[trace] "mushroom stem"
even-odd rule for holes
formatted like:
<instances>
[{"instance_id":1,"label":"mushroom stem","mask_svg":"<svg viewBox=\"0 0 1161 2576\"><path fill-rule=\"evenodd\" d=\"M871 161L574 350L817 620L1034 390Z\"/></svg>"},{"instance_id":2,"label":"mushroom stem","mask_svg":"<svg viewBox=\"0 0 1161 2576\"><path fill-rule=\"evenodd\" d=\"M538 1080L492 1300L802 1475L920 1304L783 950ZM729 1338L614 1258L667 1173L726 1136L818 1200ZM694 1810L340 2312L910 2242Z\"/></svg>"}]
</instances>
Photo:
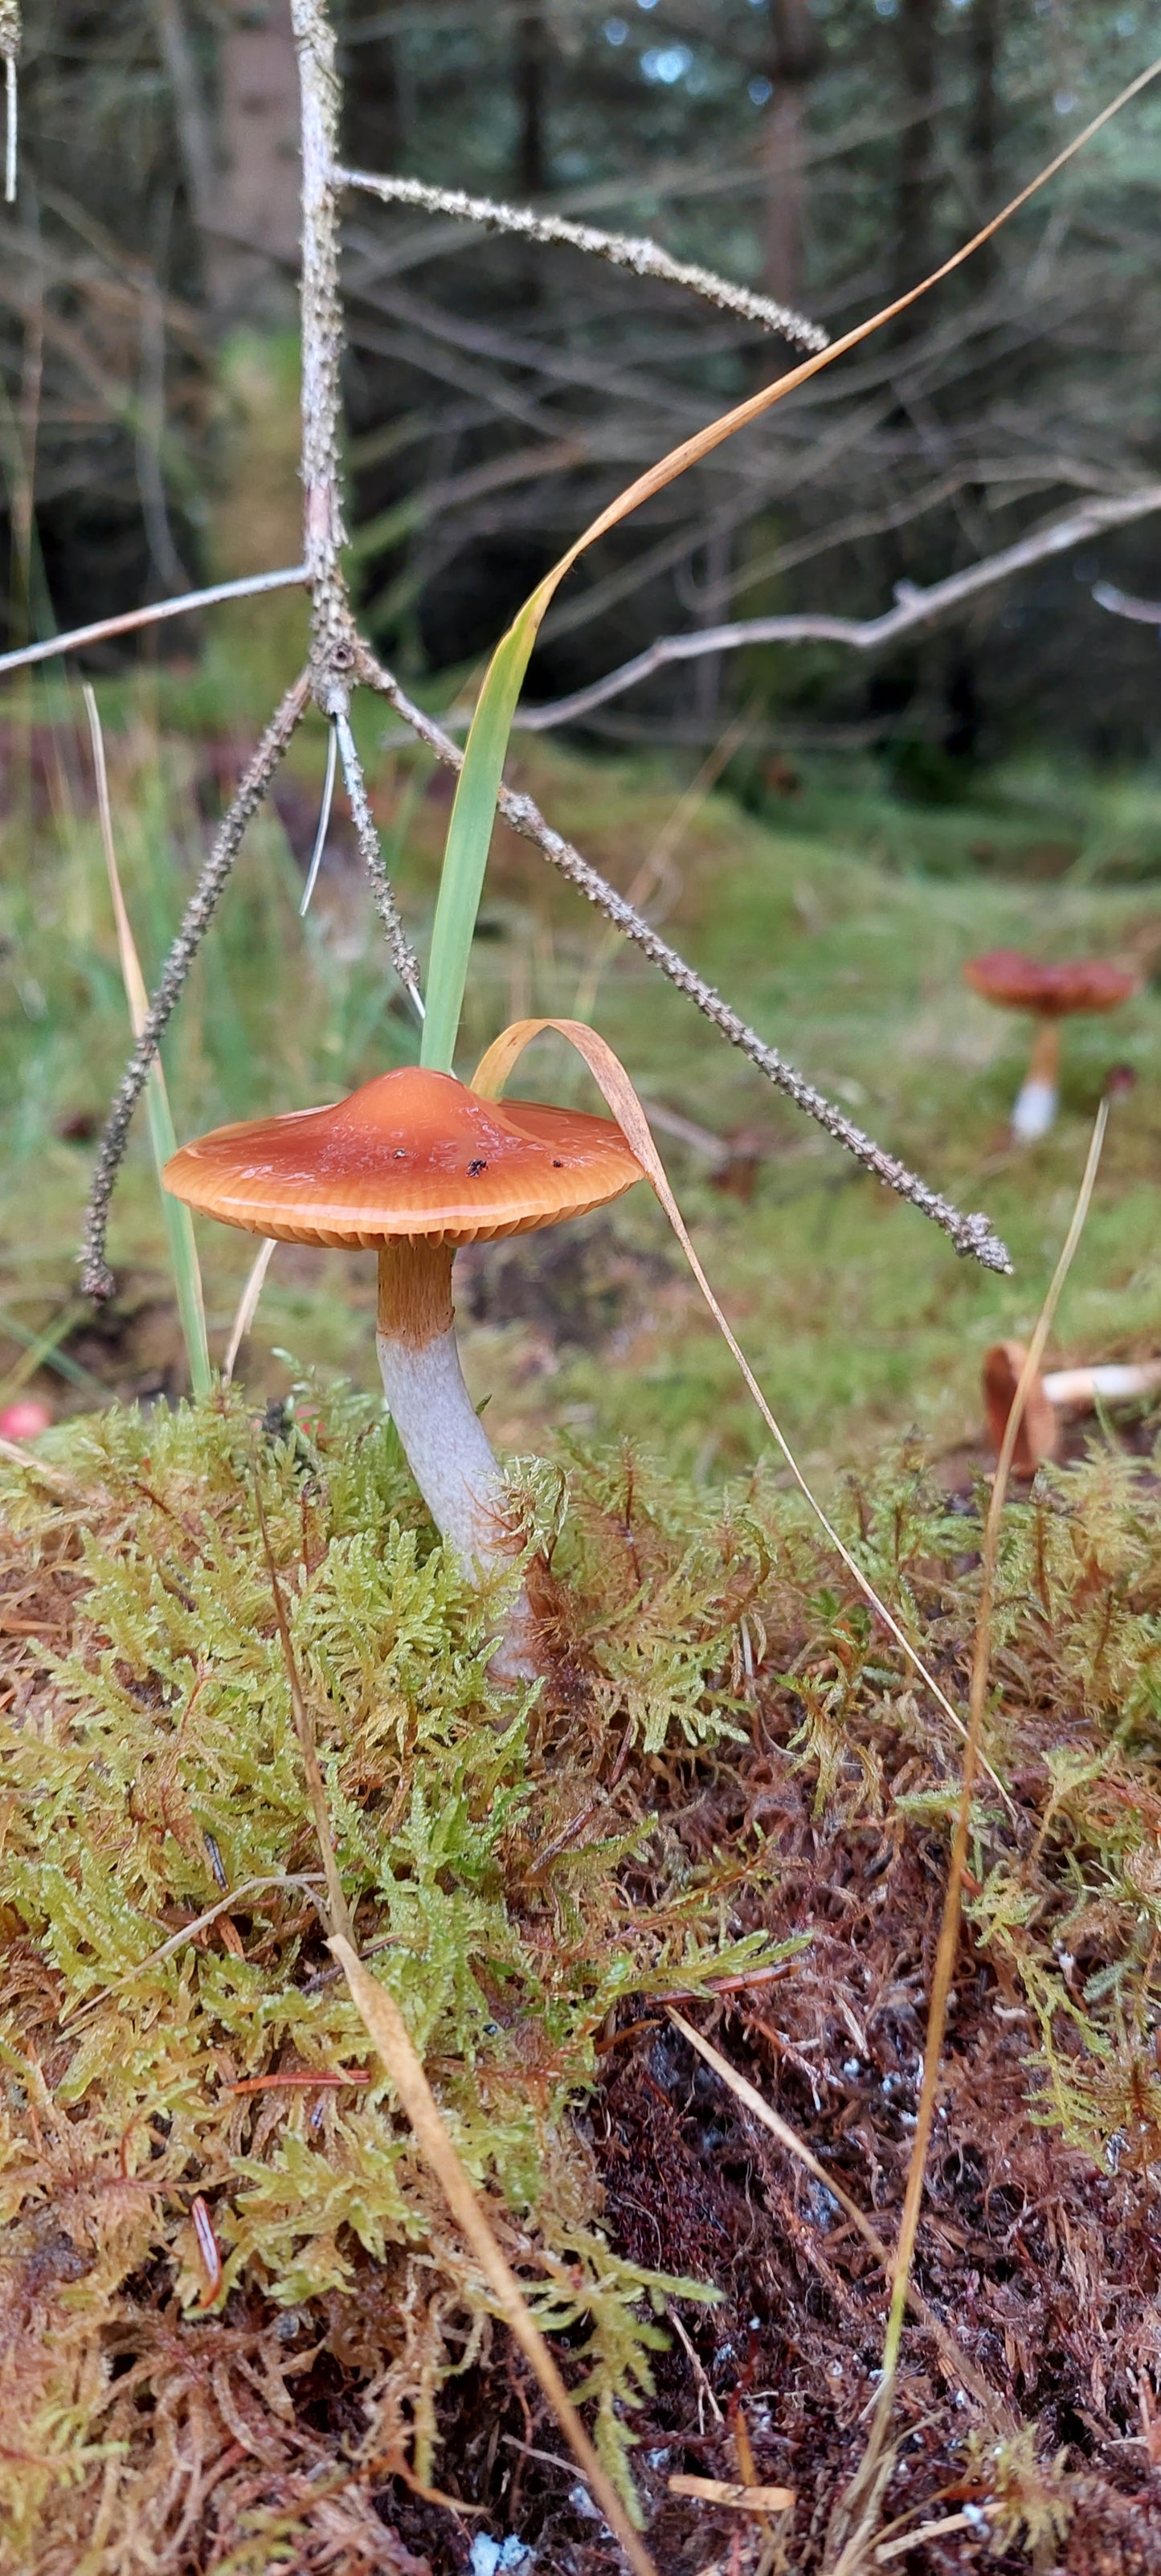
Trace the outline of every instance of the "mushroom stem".
<instances>
[{"instance_id":1,"label":"mushroom stem","mask_svg":"<svg viewBox=\"0 0 1161 2576\"><path fill-rule=\"evenodd\" d=\"M1058 1019L1040 1018L1027 1072L1013 1108L1011 1130L1013 1143L1026 1144L1038 1141L1050 1131L1055 1121L1059 1094L1060 1035Z\"/></svg>"},{"instance_id":2,"label":"mushroom stem","mask_svg":"<svg viewBox=\"0 0 1161 2576\"><path fill-rule=\"evenodd\" d=\"M1113 1403L1127 1401L1161 1390L1161 1363L1155 1360L1135 1363L1106 1363L1047 1373L1043 1380L1045 1394L1054 1407L1078 1411L1091 1409L1099 1402Z\"/></svg>"},{"instance_id":3,"label":"mushroom stem","mask_svg":"<svg viewBox=\"0 0 1161 2576\"><path fill-rule=\"evenodd\" d=\"M502 1473L464 1382L454 1328L451 1280L454 1246L410 1237L384 1242L379 1251L377 1349L386 1400L416 1482L441 1535L473 1581L510 1566L524 1543L511 1518ZM492 1671L501 1681L531 1677L538 1670L532 1610L523 1584L505 1620Z\"/></svg>"}]
</instances>

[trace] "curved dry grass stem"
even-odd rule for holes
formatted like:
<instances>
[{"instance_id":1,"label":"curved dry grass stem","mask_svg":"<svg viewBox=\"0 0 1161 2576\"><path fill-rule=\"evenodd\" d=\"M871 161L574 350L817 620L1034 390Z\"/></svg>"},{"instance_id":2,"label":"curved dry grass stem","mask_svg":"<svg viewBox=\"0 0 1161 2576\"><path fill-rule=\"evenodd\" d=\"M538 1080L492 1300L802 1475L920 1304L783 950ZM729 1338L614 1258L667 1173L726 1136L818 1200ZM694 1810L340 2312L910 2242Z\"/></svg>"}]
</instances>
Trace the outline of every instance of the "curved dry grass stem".
<instances>
[{"instance_id":1,"label":"curved dry grass stem","mask_svg":"<svg viewBox=\"0 0 1161 2576\"><path fill-rule=\"evenodd\" d=\"M547 2344L531 2316L518 2281L502 2251L476 2191L455 2148L399 2008L383 1986L367 1972L349 1940L338 1934L328 1944L344 1973L353 2000L394 2085L425 2160L438 2181L504 2319L534 2373L592 2493L636 2576L658 2576L654 2562L629 2518L623 2502L601 2462L567 2390Z\"/></svg>"},{"instance_id":2,"label":"curved dry grass stem","mask_svg":"<svg viewBox=\"0 0 1161 2576\"><path fill-rule=\"evenodd\" d=\"M1062 1291L1084 1230L1097 1177L1109 1115L1108 1099L1100 1105L1071 1222L1026 1354L998 1458L983 1536L981 1587L974 1642L967 1737L958 1810L933 1973L923 2060L923 2074L903 2210L892 2270L892 2291L877 2403L865 2453L840 2509L846 2536L830 2576L856 2576L877 2517L901 2338L925 2185L927 2161L935 2115L941 2054L959 1937L963 1881L986 1708L993 1605L1000 1530L1013 1457L1028 1394L1038 1372Z\"/></svg>"}]
</instances>

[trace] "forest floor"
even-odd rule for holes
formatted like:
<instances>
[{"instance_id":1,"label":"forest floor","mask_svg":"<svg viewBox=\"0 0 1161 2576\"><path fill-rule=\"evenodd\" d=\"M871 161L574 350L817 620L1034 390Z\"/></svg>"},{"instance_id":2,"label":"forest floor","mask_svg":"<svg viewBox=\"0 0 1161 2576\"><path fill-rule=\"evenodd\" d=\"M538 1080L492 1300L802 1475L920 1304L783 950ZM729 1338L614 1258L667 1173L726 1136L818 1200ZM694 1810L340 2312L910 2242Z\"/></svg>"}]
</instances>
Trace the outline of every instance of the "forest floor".
<instances>
[{"instance_id":1,"label":"forest floor","mask_svg":"<svg viewBox=\"0 0 1161 2576\"><path fill-rule=\"evenodd\" d=\"M403 2008L463 2153L617 2474L632 2481L661 2576L809 2576L838 2558L843 2495L864 2451L884 2333L883 2260L900 2220L961 1747L780 1477L644 1191L583 1227L472 1256L458 1290L469 1374L501 1445L558 1462L570 1502L554 1563L565 1584L539 1698L497 1704L479 1610L444 1564L374 1396L372 1386L373 1277L367 1259L279 1250L234 1397L186 1409L153 1172L138 1139L113 1216L117 1299L96 1319L75 1299L73 1259L94 1135L125 1048L124 1008L83 742L62 704L4 737L11 807L0 874L0 1079L13 1106L0 1163L0 1386L44 1395L62 1418L27 1467L0 1465L5 2298L0 2353L2 2576L257 2576L277 2567L346 2576L611 2576L618 2562L454 2235L324 1946L257 1488L314 1722L359 1944ZM763 1384L884 1599L963 1706L980 1579L979 1358L990 1340L1029 1331L1070 1214L1095 1107L1113 1061L1130 1067L1057 1331L1063 1359L1156 1350L1161 1004L1149 980L1160 911L1161 793L1018 773L982 782L971 808L910 805L865 774L771 775L760 814L684 789L665 765L520 747L521 779L619 885L643 884L675 940L787 1055L962 1205L985 1205L1013 1249L1015 1277L986 1278L840 1157L646 969L618 954L524 848L501 835L480 927L463 1067L507 1019L535 1010L594 1017L652 1104L731 1146L723 1191L707 1145L660 1136L706 1264ZM1147 2576L1160 2567L1161 1779L1161 1485L1147 1421L1098 1431L1006 1513L984 1786L974 1808L964 1932L881 2513L861 2567ZM305 935L295 913L322 769L310 740L248 848L175 1030L169 1068L177 1132L335 1094L409 1051L340 824ZM238 754L223 737L180 738L144 686L109 702L110 766L125 888L148 972L156 965ZM1145 982L1120 1017L1067 1031L1063 1118L1047 1145L1015 1161L1004 1132L1027 1034L964 990L963 959L999 943L1134 957ZM372 761L381 821L410 919L429 916L447 794L394 751ZM670 2490L673 2475L732 2479L750 2460L796 2501L764 2524ZM251 1246L201 1227L212 1348L222 1349ZM771 2138L673 2020L676 2011L758 2087L829 2177ZM581 1100L581 1077L546 1045L528 1088Z\"/></svg>"}]
</instances>

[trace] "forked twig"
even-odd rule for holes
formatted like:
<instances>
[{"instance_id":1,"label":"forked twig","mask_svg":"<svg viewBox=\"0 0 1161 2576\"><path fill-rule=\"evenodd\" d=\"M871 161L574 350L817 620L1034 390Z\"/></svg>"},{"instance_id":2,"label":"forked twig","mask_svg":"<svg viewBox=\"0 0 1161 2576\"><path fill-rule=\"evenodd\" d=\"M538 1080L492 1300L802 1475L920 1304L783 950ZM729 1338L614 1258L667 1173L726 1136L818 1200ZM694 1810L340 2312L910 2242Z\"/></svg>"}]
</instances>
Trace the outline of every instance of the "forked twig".
<instances>
[{"instance_id":1,"label":"forked twig","mask_svg":"<svg viewBox=\"0 0 1161 2576\"><path fill-rule=\"evenodd\" d=\"M158 601L140 608L115 615L0 655L0 677L21 668L64 656L71 652L167 620L225 602L301 585L306 578L306 566L301 565L245 577Z\"/></svg>"},{"instance_id":2,"label":"forked twig","mask_svg":"<svg viewBox=\"0 0 1161 2576\"><path fill-rule=\"evenodd\" d=\"M764 1040L720 996L541 814L532 797L501 787L498 810L506 823L538 848L550 863L669 979L738 1050L871 1173L943 1229L959 1253L1006 1275L1012 1268L1010 1256L983 1213L964 1214L871 1139ZM359 675L381 692L418 737L442 763L458 771L463 766L464 752L432 717L416 705L364 644L360 646Z\"/></svg>"},{"instance_id":3,"label":"forked twig","mask_svg":"<svg viewBox=\"0 0 1161 2576\"><path fill-rule=\"evenodd\" d=\"M421 1023L425 1014L420 990L418 961L401 923L394 890L383 860L377 829L372 815L362 767L346 704L335 708L332 727L341 760L357 842L396 973Z\"/></svg>"},{"instance_id":4,"label":"forked twig","mask_svg":"<svg viewBox=\"0 0 1161 2576\"><path fill-rule=\"evenodd\" d=\"M813 351L828 346L828 332L799 313L699 265L678 261L648 237L620 235L533 208L523 208L406 178L340 168L334 173L338 184L368 193L387 203L410 205L493 231L514 235L543 246L566 245L644 278L652 278L683 288L719 308Z\"/></svg>"}]
</instances>

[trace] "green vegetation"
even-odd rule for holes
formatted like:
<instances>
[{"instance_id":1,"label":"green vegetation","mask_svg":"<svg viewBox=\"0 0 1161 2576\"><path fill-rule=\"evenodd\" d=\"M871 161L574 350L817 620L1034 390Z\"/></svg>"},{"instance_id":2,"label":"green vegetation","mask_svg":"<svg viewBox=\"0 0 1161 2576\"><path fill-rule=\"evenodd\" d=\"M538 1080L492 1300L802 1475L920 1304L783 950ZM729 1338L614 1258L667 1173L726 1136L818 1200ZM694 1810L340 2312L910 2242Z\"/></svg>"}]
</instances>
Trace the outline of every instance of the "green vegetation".
<instances>
[{"instance_id":1,"label":"green vegetation","mask_svg":"<svg viewBox=\"0 0 1161 2576\"><path fill-rule=\"evenodd\" d=\"M754 1128L767 1151L748 1207L710 1187L705 1157L659 1137L710 1270L774 1406L815 1473L834 1473L914 1424L940 1449L974 1438L980 1354L992 1338L1027 1332L1062 1228L1106 1067L1127 1060L1141 1079L1117 1109L1093 1214L1061 1319L1061 1356L1107 1356L1155 1346L1158 1272L1154 1245L1161 1015L1149 988L1114 1020L1073 1021L1066 1034L1064 1116L1047 1145L1013 1160L1003 1138L1028 1031L963 990L963 958L1002 941L1050 952L1153 953L1161 796L1148 786L1024 770L984 780L970 805L922 806L890 791L873 767L808 766L801 789L752 813L719 791L670 832L679 783L661 762L593 760L520 742L517 773L617 882L654 884L674 937L766 1035L961 1204L987 1206L1013 1250L1014 1279L985 1278L817 1135L646 966L618 948L532 853L500 831L475 950L460 1061L466 1070L503 1021L525 1010L593 1015L648 1099L720 1133ZM0 880L0 1079L10 1106L1 1171L0 1346L9 1381L29 1366L28 1337L57 1334L73 1379L41 1375L37 1385L69 1405L94 1401L102 1385L178 1387L158 1202L140 1134L115 1208L111 1247L125 1284L119 1310L98 1339L73 1302L73 1261L91 1147L59 1131L100 1118L125 1050L124 1007L84 752L62 725L27 734L32 800L5 831ZM755 1455L760 1435L747 1400L644 1191L554 1243L551 1275L536 1237L466 1267L460 1297L469 1373L502 1445L530 1451L553 1421L601 1438L627 1430L701 1477L727 1473ZM353 865L328 875L305 926L296 919L300 879L276 817L254 826L166 1052L177 1132L334 1095L414 1050L414 1030L390 988L371 907ZM229 767L228 751L158 735L158 700L143 681L107 709L114 807L128 902L147 975L158 965L202 843L198 770ZM279 1249L242 1374L271 1396L289 1383L275 1350L371 1384L372 1260ZM385 755L365 736L386 845L412 925L429 921L446 809L409 753ZM252 1246L219 1228L199 1229L213 1352L221 1354ZM289 779L309 836L321 772L321 727L299 747ZM587 1096L578 1066L544 1049L526 1081L559 1098Z\"/></svg>"}]
</instances>

